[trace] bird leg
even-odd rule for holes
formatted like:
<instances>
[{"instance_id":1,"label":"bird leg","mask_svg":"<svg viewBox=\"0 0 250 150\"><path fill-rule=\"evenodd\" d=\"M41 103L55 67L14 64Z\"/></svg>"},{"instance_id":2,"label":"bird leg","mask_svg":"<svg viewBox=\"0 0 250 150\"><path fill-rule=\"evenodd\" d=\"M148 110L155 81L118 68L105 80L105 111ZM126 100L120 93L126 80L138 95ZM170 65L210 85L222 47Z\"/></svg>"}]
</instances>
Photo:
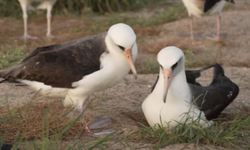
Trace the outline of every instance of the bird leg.
<instances>
[{"instance_id":1,"label":"bird leg","mask_svg":"<svg viewBox=\"0 0 250 150\"><path fill-rule=\"evenodd\" d=\"M221 17L222 16L218 15L217 20L217 41L221 40L220 39L220 35L221 21Z\"/></svg>"},{"instance_id":2,"label":"bird leg","mask_svg":"<svg viewBox=\"0 0 250 150\"><path fill-rule=\"evenodd\" d=\"M217 35L213 35L212 37L206 37L209 39L215 41L220 41L221 40L220 36L221 22L221 17L222 16L218 15L217 20Z\"/></svg>"},{"instance_id":3,"label":"bird leg","mask_svg":"<svg viewBox=\"0 0 250 150\"><path fill-rule=\"evenodd\" d=\"M193 30L193 21L192 17L189 17L190 31L190 36L192 40L196 40L194 39Z\"/></svg>"},{"instance_id":4,"label":"bird leg","mask_svg":"<svg viewBox=\"0 0 250 150\"><path fill-rule=\"evenodd\" d=\"M51 16L52 7L50 4L47 8L47 35L46 33L47 38L51 39L54 38L56 37L51 34L51 22L52 14Z\"/></svg>"},{"instance_id":5,"label":"bird leg","mask_svg":"<svg viewBox=\"0 0 250 150\"><path fill-rule=\"evenodd\" d=\"M22 39L26 40L27 39L37 39L37 37L32 36L28 35L27 26L28 15L27 14L27 4L25 3L20 3L22 10L23 14L24 28L24 34L22 38Z\"/></svg>"}]
</instances>

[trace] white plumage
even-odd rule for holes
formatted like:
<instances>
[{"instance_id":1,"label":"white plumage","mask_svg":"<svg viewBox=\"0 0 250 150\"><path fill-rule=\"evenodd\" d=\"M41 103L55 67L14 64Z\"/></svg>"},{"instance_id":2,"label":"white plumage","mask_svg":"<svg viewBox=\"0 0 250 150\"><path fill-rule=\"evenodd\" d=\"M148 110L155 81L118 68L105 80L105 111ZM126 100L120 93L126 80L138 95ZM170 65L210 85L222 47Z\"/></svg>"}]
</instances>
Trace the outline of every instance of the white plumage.
<instances>
[{"instance_id":1,"label":"white plumage","mask_svg":"<svg viewBox=\"0 0 250 150\"><path fill-rule=\"evenodd\" d=\"M192 95L188 84L186 80L185 69L184 64L185 60L183 52L179 48L171 46L172 47L167 47L161 50L158 54L157 59L160 65L159 79L153 91L144 101L142 105L143 112L150 126L153 127L157 124L161 125L164 127L172 127L178 124L178 122L185 123L183 122L189 123L196 120L200 124L207 128L209 126L213 123L207 121L203 112L199 110L199 108L192 104Z\"/></svg>"}]
</instances>

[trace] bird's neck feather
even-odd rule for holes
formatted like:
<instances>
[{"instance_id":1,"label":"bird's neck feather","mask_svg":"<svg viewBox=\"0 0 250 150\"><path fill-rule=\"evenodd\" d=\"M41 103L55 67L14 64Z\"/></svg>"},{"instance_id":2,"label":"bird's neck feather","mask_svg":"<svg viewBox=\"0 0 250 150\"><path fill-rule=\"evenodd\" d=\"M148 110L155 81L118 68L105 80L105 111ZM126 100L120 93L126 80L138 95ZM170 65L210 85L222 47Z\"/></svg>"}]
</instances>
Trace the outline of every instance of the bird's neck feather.
<instances>
[{"instance_id":1,"label":"bird's neck feather","mask_svg":"<svg viewBox=\"0 0 250 150\"><path fill-rule=\"evenodd\" d=\"M189 86L186 79L185 70L183 69L176 75L175 75L170 84L167 96L167 98L166 102L178 102L178 100L185 101L190 101L191 97L191 94ZM158 95L163 96L163 92L164 82L163 74L160 70L159 77L159 82L158 80L155 90L152 92L154 92Z\"/></svg>"},{"instance_id":2,"label":"bird's neck feather","mask_svg":"<svg viewBox=\"0 0 250 150\"><path fill-rule=\"evenodd\" d=\"M116 57L113 58L118 58L121 59L119 58L125 59L124 56L123 56L121 51L118 47L112 40L108 35L105 37L105 41L107 48L108 52L112 55Z\"/></svg>"}]
</instances>

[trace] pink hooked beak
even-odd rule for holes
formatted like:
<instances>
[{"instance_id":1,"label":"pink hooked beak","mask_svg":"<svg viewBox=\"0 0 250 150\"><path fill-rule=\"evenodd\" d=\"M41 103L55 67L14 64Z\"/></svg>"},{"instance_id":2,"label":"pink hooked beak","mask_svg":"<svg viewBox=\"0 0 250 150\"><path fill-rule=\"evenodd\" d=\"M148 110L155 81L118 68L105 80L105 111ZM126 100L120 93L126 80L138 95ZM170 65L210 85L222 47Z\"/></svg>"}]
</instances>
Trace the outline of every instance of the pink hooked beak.
<instances>
[{"instance_id":1,"label":"pink hooked beak","mask_svg":"<svg viewBox=\"0 0 250 150\"><path fill-rule=\"evenodd\" d=\"M163 70L164 80L164 85L163 98L164 104L166 101L167 95L170 83L172 79L173 74L171 73L173 72L169 69L165 69Z\"/></svg>"},{"instance_id":2,"label":"pink hooked beak","mask_svg":"<svg viewBox=\"0 0 250 150\"><path fill-rule=\"evenodd\" d=\"M137 72L134 65L132 55L132 49L126 49L123 53L123 54L127 61L134 75L135 79L137 79Z\"/></svg>"}]
</instances>

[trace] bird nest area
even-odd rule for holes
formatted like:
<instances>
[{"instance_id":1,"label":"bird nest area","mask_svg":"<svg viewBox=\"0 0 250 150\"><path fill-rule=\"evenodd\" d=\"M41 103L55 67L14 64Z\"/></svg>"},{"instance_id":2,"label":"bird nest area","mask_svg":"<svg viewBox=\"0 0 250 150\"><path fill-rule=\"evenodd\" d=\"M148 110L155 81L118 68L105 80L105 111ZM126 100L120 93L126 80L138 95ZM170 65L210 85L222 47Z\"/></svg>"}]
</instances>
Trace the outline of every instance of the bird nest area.
<instances>
[{"instance_id":1,"label":"bird nest area","mask_svg":"<svg viewBox=\"0 0 250 150\"><path fill-rule=\"evenodd\" d=\"M61 102L54 101L53 103L48 102L29 104L15 108L9 109L6 107L1 107L0 118L0 131L3 138L4 136L4 141L8 143L12 143L16 140L29 141L34 140L38 140L45 136L48 138L53 139L59 138L62 140L71 140L74 136L78 135L80 137L86 133L84 129L85 128L84 124L80 121L74 122L75 118L66 117L73 109L64 109ZM68 126L71 126L69 130L68 130L60 136L61 132ZM47 132L48 130L48 135L43 135L43 132Z\"/></svg>"},{"instance_id":2,"label":"bird nest area","mask_svg":"<svg viewBox=\"0 0 250 150\"><path fill-rule=\"evenodd\" d=\"M121 130L124 132L117 138L122 139L133 132L137 132L129 136L129 142L136 145L145 144L154 144L158 142L157 134L159 137L162 133L158 133L153 136L149 131L147 123L141 109L141 104L148 94L156 78L156 75L140 75L136 81L131 74L116 86L106 90L105 92L98 92L91 95L84 105L87 109L82 116L87 124L82 123L82 118L75 122L74 123L75 118L72 115L72 108L64 108L61 100L55 99L45 98L41 96L34 97L35 93L30 90L23 87L14 86L4 82L0 88L0 95L14 93L16 94L3 99L8 99L9 105L2 106L0 110L0 131L2 139L7 143L15 143L15 141L33 141L42 140L44 136L52 141L58 139L60 140L60 144L70 142L75 139L86 141L93 139L85 132L84 128L90 123L97 118L112 118L114 122L108 129L112 128L113 129ZM219 121L221 131L227 131L233 123L231 121L238 117L238 121L241 117L244 121L245 116L250 116L249 103L243 101L247 99L245 96L250 95L249 91L247 88L249 81L249 77L243 77L243 82L239 83L241 76L232 73L238 72L239 74L245 71L236 68L225 68L226 75L230 76L232 80L238 83L242 93L237 98L223 113L220 117L224 119ZM203 85L208 84L212 75L212 68L209 72L204 72L203 77L198 81ZM23 105L14 107L16 101L21 101ZM246 72L250 72L249 68ZM240 116L236 116L239 112ZM249 130L247 127L245 130Z\"/></svg>"}]
</instances>

